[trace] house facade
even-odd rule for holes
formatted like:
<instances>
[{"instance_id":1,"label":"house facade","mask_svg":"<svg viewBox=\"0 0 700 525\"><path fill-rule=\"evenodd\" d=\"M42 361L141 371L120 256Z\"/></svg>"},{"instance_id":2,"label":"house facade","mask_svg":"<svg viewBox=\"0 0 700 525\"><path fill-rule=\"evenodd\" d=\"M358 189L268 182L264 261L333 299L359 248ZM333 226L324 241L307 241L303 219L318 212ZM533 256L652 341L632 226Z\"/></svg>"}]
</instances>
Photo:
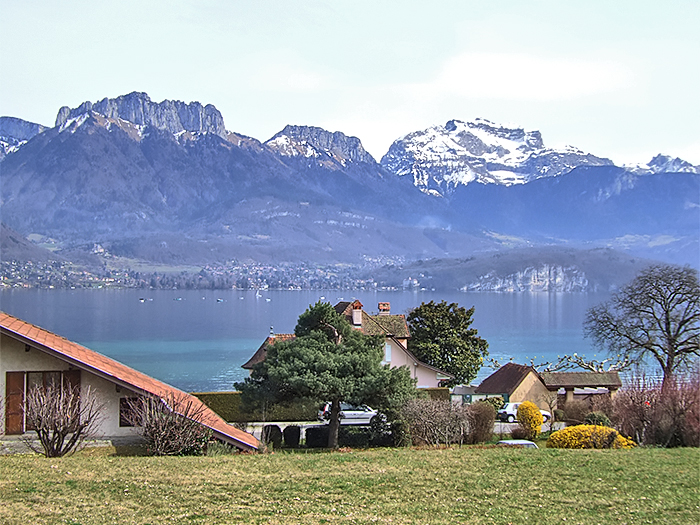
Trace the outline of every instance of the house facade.
<instances>
[{"instance_id":1,"label":"house facade","mask_svg":"<svg viewBox=\"0 0 700 525\"><path fill-rule=\"evenodd\" d=\"M525 401L530 401L534 403L541 409L545 410L549 409L545 401L545 397L549 392L534 367L512 363L507 363L490 375L474 390L475 394L485 397L491 397L502 396L505 402L517 403Z\"/></svg>"},{"instance_id":2,"label":"house facade","mask_svg":"<svg viewBox=\"0 0 700 525\"><path fill-rule=\"evenodd\" d=\"M417 380L417 388L431 388L438 387L442 381L451 379L452 375L439 369L426 364L417 359L407 348L410 335L405 315L395 315L390 313L390 303L386 302L379 303L379 314L371 315L364 311L362 303L356 300L351 302L340 302L333 307L340 314L356 329L367 335L379 335L384 336L384 354L382 363L393 367L406 366L411 373L411 377ZM251 371L254 365L264 360L269 347L279 341L285 341L295 338L294 334L275 334L271 333L254 354L242 367Z\"/></svg>"},{"instance_id":3,"label":"house facade","mask_svg":"<svg viewBox=\"0 0 700 525\"><path fill-rule=\"evenodd\" d=\"M28 431L24 411L25 394L32 386L52 383L82 390L89 387L103 407L102 413L103 417L98 430L99 437L106 439L130 438L138 439L138 429L131 426L125 417L129 399L138 396L154 396L163 399L182 399L203 412L202 424L210 429L214 437L241 450L257 450L260 444L255 437L226 423L197 398L80 345L8 314L0 312L0 392L4 397L5 403L0 405L0 435L21 435Z\"/></svg>"}]
</instances>

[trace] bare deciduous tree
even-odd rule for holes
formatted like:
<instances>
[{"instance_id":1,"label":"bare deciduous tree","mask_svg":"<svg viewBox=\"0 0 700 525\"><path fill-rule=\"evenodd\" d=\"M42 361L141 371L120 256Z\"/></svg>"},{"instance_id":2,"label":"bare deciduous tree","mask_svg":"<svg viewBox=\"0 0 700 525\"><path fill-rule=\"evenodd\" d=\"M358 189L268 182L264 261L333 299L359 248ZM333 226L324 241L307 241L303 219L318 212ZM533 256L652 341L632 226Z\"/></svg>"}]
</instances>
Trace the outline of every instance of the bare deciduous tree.
<instances>
[{"instance_id":1,"label":"bare deciduous tree","mask_svg":"<svg viewBox=\"0 0 700 525\"><path fill-rule=\"evenodd\" d=\"M98 428L103 418L103 404L99 402L95 393L89 386L82 389L63 387L50 382L47 386L39 385L31 387L26 394L25 411L27 426L35 431L40 445L29 436L24 439L25 444L32 450L48 457L60 457L74 452L83 447L86 440L96 437Z\"/></svg>"},{"instance_id":2,"label":"bare deciduous tree","mask_svg":"<svg viewBox=\"0 0 700 525\"><path fill-rule=\"evenodd\" d=\"M128 422L139 429L151 454L163 456L168 455L199 455L205 453L207 445L211 437L211 431L203 425L206 409L205 405L199 403L190 396L170 394L163 398L151 396L141 396L129 400L129 410L125 416Z\"/></svg>"},{"instance_id":3,"label":"bare deciduous tree","mask_svg":"<svg viewBox=\"0 0 700 525\"><path fill-rule=\"evenodd\" d=\"M700 355L700 288L697 271L687 266L655 265L643 271L608 301L589 310L584 326L586 335L592 338L595 344L631 362L639 362L648 357L653 358L662 369L665 382L671 379L675 373Z\"/></svg>"}]
</instances>

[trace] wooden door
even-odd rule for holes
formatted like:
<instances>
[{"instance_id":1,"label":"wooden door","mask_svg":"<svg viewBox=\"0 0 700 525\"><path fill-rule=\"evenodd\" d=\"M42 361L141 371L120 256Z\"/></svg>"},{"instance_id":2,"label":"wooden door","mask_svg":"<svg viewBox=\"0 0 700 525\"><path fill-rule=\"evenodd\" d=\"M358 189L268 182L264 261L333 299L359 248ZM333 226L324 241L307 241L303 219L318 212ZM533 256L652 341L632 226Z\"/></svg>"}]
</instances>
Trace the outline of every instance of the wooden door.
<instances>
[{"instance_id":1,"label":"wooden door","mask_svg":"<svg viewBox=\"0 0 700 525\"><path fill-rule=\"evenodd\" d=\"M6 372L6 404L5 433L9 435L23 434L24 430L24 392L25 372Z\"/></svg>"}]
</instances>

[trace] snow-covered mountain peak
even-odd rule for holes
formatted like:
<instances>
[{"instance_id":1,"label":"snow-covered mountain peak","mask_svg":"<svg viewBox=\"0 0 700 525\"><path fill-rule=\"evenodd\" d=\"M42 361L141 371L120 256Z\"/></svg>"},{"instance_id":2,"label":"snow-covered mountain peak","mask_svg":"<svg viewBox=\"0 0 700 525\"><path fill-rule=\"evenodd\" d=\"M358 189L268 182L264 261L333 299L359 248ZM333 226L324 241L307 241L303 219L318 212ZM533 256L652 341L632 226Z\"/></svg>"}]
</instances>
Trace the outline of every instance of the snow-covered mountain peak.
<instances>
[{"instance_id":1,"label":"snow-covered mountain peak","mask_svg":"<svg viewBox=\"0 0 700 525\"><path fill-rule=\"evenodd\" d=\"M588 155L575 148L569 147L559 150L545 148L540 131L527 131L523 128L503 126L485 119L479 118L469 122L454 120L419 131L410 133L394 142L381 162L386 169L399 176L411 175L415 185L428 194L447 196L459 186L475 182L509 185L528 182L538 178L563 174L580 165L598 165L613 164L608 160Z\"/></svg>"}]
</instances>

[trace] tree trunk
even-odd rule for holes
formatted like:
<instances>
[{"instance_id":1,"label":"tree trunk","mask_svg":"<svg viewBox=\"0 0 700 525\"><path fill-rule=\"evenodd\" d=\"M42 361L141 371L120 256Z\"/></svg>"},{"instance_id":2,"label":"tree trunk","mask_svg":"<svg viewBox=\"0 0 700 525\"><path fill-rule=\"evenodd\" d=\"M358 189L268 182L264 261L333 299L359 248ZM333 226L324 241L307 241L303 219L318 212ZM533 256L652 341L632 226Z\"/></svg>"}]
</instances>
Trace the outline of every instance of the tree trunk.
<instances>
[{"instance_id":1,"label":"tree trunk","mask_svg":"<svg viewBox=\"0 0 700 525\"><path fill-rule=\"evenodd\" d=\"M331 407L329 423L328 448L333 449L338 449L338 436L340 421L340 400L335 400L331 402Z\"/></svg>"}]
</instances>

